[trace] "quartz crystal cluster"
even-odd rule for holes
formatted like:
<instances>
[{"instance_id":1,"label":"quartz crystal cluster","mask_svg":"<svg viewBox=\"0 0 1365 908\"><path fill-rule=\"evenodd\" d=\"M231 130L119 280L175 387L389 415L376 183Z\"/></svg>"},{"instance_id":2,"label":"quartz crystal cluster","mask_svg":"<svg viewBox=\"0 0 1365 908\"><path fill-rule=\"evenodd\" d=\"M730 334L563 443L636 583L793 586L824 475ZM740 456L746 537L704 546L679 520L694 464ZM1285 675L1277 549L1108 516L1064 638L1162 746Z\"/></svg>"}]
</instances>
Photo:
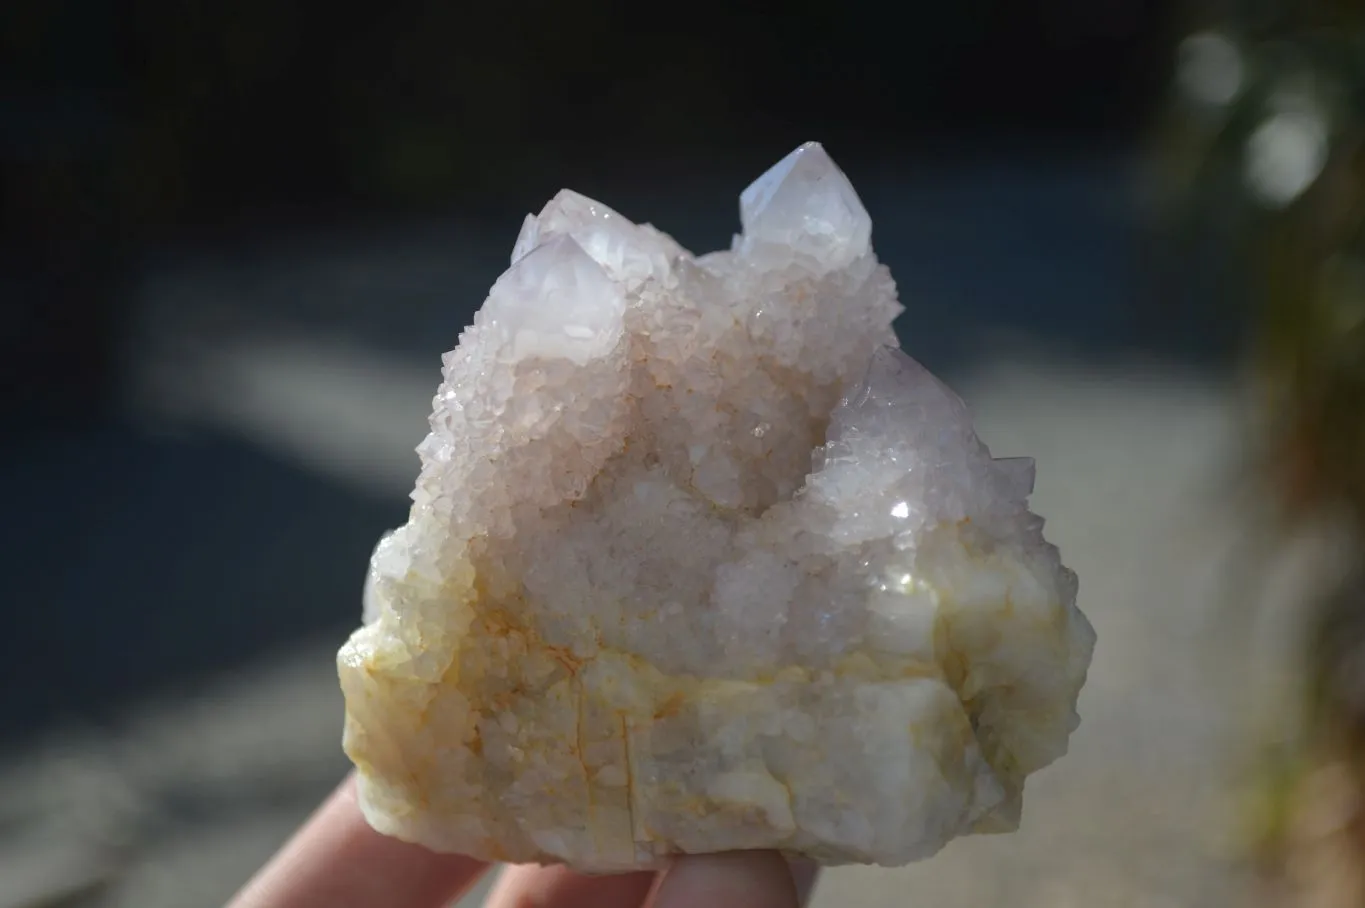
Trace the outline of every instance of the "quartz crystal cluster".
<instances>
[{"instance_id":1,"label":"quartz crystal cluster","mask_svg":"<svg viewBox=\"0 0 1365 908\"><path fill-rule=\"evenodd\" d=\"M955 836L1015 828L1026 777L1065 753L1095 636L1075 602L1077 583L1027 507L1035 470L1029 458L994 459L975 434L963 401L897 347L891 324L901 311L892 277L872 252L870 217L843 173L816 143L786 156L740 196L742 230L729 250L695 257L668 236L568 190L526 220L506 270L444 364L408 522L377 545L365 587L364 623L338 655L347 708L345 748L358 768L361 806L377 830L437 849L514 862L562 862L592 872L652 867L672 853L772 847L827 863L901 864L931 855Z\"/></svg>"}]
</instances>

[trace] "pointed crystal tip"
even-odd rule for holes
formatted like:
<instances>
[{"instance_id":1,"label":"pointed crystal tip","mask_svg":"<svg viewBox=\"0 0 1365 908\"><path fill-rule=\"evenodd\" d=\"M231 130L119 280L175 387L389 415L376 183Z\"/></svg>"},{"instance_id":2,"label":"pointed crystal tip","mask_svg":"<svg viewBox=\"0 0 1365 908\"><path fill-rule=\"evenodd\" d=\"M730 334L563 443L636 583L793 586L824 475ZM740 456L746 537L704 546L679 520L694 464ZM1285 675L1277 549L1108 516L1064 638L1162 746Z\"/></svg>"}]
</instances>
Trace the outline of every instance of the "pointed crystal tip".
<instances>
[{"instance_id":1,"label":"pointed crystal tip","mask_svg":"<svg viewBox=\"0 0 1365 908\"><path fill-rule=\"evenodd\" d=\"M741 220L744 241L784 245L828 259L831 267L841 267L870 251L871 219L851 183L818 142L807 142L786 156L751 184L740 196Z\"/></svg>"},{"instance_id":2,"label":"pointed crystal tip","mask_svg":"<svg viewBox=\"0 0 1365 908\"><path fill-rule=\"evenodd\" d=\"M671 251L663 240L646 229L642 229L614 210L600 202L571 190L563 189L537 214L526 218L512 255L514 264L536 247L556 236L569 236L614 279L632 282L665 273L668 267Z\"/></svg>"},{"instance_id":3,"label":"pointed crystal tip","mask_svg":"<svg viewBox=\"0 0 1365 908\"><path fill-rule=\"evenodd\" d=\"M875 434L898 433L908 428L918 432L918 427L933 425L941 432L958 434L971 432L970 415L963 401L925 367L897 347L883 346L874 352L862 381L852 389L832 416L830 438L843 438L850 431Z\"/></svg>"},{"instance_id":4,"label":"pointed crystal tip","mask_svg":"<svg viewBox=\"0 0 1365 908\"><path fill-rule=\"evenodd\" d=\"M538 215L526 215L510 260L515 263L543 242L555 235L571 235L591 254L589 247L594 234L614 229L619 232L632 230L632 224L606 205L569 189L561 189L542 209Z\"/></svg>"},{"instance_id":5,"label":"pointed crystal tip","mask_svg":"<svg viewBox=\"0 0 1365 908\"><path fill-rule=\"evenodd\" d=\"M925 367L900 348L884 345L874 351L862 382L849 399L850 406L857 408L867 405L895 405L911 400L921 401L927 398L944 401L955 406L962 406L960 398Z\"/></svg>"},{"instance_id":6,"label":"pointed crystal tip","mask_svg":"<svg viewBox=\"0 0 1365 908\"><path fill-rule=\"evenodd\" d=\"M563 358L582 363L605 354L613 347L622 333L625 304L624 292L572 236L558 234L531 249L496 282L484 307L489 324L506 335L516 360L532 357Z\"/></svg>"}]
</instances>

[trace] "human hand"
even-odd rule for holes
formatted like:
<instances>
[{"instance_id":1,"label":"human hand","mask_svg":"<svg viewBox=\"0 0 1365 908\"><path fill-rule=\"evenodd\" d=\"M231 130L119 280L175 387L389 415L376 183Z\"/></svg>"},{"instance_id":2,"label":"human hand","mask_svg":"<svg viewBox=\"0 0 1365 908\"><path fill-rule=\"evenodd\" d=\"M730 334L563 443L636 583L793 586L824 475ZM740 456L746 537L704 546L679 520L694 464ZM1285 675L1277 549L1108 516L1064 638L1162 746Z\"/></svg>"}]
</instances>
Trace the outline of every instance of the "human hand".
<instances>
[{"instance_id":1,"label":"human hand","mask_svg":"<svg viewBox=\"0 0 1365 908\"><path fill-rule=\"evenodd\" d=\"M488 869L488 864L460 855L443 855L375 833L365 821L355 800L354 779L349 777L324 804L227 906L231 908L443 908L460 896ZM592 878L561 867L518 866L507 868L484 904L484 908L790 908L801 908L815 881L814 865L790 864L773 851L678 857L663 873L642 872Z\"/></svg>"}]
</instances>

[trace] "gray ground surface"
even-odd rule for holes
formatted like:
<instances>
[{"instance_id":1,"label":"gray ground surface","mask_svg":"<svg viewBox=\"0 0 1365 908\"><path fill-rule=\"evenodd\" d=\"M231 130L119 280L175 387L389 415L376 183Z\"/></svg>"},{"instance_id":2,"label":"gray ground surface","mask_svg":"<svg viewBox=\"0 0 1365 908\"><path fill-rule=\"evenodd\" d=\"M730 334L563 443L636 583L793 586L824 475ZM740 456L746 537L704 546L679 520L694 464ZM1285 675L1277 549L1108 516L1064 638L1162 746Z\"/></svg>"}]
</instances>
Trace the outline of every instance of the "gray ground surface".
<instances>
[{"instance_id":1,"label":"gray ground surface","mask_svg":"<svg viewBox=\"0 0 1365 908\"><path fill-rule=\"evenodd\" d=\"M1235 501L1219 492L1236 447L1230 396L1215 386L1141 366L1065 368L1036 357L972 372L956 383L977 412L981 434L998 454L1033 454L1040 464L1036 505L1082 582L1082 603L1099 632L1099 643L1070 756L1038 776L1028 793L1024 829L1016 835L959 842L928 863L902 870L842 869L827 873L813 901L826 908L1037 906L1214 906L1239 903L1242 882L1227 861L1225 783L1238 744L1230 697L1245 673L1239 640L1211 610L1236 530ZM86 904L108 908L186 908L219 905L280 843L347 767L338 746L341 705L331 661L337 640L320 640L203 689L145 704L115 731L74 728L12 752L0 774L0 908ZM329 440L281 420L281 408L342 406L353 418L332 425L365 425L372 481L400 486L411 480L408 456L430 395L429 381L374 363L362 371L368 395L350 395L333 367L330 382L311 381L307 355L258 353L257 368L274 365L269 393L220 417L279 453L346 476L351 468L327 456ZM50 900L65 890L93 893L69 902Z\"/></svg>"}]
</instances>

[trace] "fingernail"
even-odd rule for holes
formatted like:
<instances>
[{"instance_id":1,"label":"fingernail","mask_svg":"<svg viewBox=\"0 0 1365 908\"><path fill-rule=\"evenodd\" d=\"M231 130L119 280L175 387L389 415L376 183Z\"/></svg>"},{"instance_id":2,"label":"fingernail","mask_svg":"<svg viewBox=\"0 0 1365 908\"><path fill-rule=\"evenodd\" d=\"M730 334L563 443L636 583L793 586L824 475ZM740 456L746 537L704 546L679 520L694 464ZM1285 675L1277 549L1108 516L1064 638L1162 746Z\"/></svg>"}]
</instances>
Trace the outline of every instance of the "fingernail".
<instances>
[{"instance_id":1,"label":"fingernail","mask_svg":"<svg viewBox=\"0 0 1365 908\"><path fill-rule=\"evenodd\" d=\"M820 868L817 863L807 858L788 858L788 863L795 887L798 906L805 906L808 902L817 881Z\"/></svg>"},{"instance_id":2,"label":"fingernail","mask_svg":"<svg viewBox=\"0 0 1365 908\"><path fill-rule=\"evenodd\" d=\"M764 851L688 856L678 858L665 873L653 903L653 908L795 908L800 905L793 872L784 858L775 852Z\"/></svg>"}]
</instances>

